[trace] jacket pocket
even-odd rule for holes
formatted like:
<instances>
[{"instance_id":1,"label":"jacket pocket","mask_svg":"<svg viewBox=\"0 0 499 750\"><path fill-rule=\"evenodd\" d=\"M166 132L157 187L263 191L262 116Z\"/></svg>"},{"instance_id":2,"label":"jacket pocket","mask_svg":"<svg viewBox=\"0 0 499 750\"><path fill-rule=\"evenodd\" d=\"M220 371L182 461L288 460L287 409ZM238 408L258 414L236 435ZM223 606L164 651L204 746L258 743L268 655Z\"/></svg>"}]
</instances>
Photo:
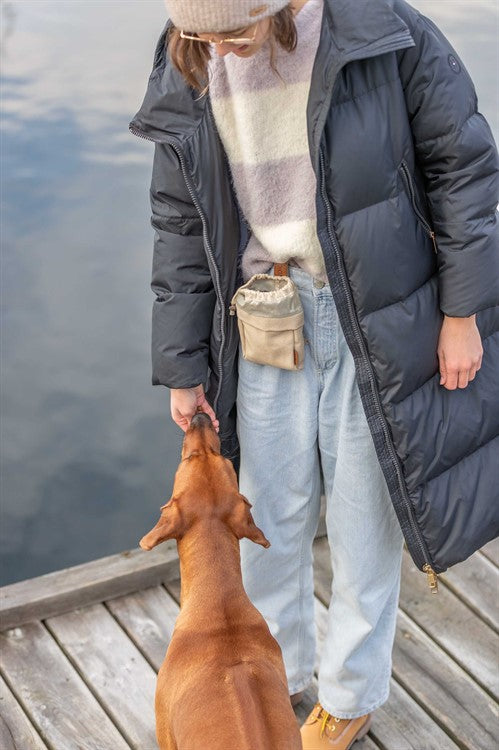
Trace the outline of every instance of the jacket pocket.
<instances>
[{"instance_id":1,"label":"jacket pocket","mask_svg":"<svg viewBox=\"0 0 499 750\"><path fill-rule=\"evenodd\" d=\"M437 249L435 237L435 233L419 207L416 197L416 191L413 179L408 166L405 160L402 160L398 168L398 169L402 176L404 186L412 206L414 212L420 224L424 230L430 237L433 243L435 253L437 253Z\"/></svg>"}]
</instances>

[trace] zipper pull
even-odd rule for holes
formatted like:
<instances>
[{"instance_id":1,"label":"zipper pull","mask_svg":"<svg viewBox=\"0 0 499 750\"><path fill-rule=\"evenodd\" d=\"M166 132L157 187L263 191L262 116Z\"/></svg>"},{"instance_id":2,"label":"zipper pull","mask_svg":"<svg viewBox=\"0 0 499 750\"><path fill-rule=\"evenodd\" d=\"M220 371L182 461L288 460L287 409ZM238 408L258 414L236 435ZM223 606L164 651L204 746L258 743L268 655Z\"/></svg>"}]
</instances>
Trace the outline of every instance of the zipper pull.
<instances>
[{"instance_id":1,"label":"zipper pull","mask_svg":"<svg viewBox=\"0 0 499 750\"><path fill-rule=\"evenodd\" d=\"M436 242L435 236L435 232L434 231L430 231L430 236L433 242L435 255L436 254L438 254Z\"/></svg>"},{"instance_id":2,"label":"zipper pull","mask_svg":"<svg viewBox=\"0 0 499 750\"><path fill-rule=\"evenodd\" d=\"M428 584L432 593L438 593L438 578L435 572L428 563L423 565L423 570L427 575Z\"/></svg>"},{"instance_id":3,"label":"zipper pull","mask_svg":"<svg viewBox=\"0 0 499 750\"><path fill-rule=\"evenodd\" d=\"M236 315L236 308L235 304L230 304L229 309L229 315L232 316Z\"/></svg>"}]
</instances>

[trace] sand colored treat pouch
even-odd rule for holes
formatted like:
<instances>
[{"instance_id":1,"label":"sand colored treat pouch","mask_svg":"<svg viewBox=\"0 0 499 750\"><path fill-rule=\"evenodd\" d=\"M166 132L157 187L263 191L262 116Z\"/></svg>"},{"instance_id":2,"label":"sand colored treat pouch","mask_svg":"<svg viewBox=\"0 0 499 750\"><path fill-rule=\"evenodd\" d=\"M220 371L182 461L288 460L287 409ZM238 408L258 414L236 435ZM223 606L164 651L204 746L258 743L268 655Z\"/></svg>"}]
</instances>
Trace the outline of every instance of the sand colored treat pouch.
<instances>
[{"instance_id":1,"label":"sand colored treat pouch","mask_svg":"<svg viewBox=\"0 0 499 750\"><path fill-rule=\"evenodd\" d=\"M231 301L230 314L237 315L243 358L258 364L268 365L289 370L299 370L303 368L304 352L304 342L303 333L304 313L296 286L288 276L273 276L266 274L257 274L237 290Z\"/></svg>"}]
</instances>

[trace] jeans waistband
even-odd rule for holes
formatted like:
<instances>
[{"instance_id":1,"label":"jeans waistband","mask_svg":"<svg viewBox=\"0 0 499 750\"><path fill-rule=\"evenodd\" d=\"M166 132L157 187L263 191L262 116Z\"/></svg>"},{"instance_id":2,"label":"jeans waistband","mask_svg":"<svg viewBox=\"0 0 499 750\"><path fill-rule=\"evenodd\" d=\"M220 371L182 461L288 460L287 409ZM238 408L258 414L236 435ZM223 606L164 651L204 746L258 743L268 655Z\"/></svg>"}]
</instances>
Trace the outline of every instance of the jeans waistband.
<instances>
[{"instance_id":1,"label":"jeans waistband","mask_svg":"<svg viewBox=\"0 0 499 750\"><path fill-rule=\"evenodd\" d=\"M301 268L294 266L289 266L288 274L298 289L309 291L311 292L319 290L327 294L331 294L330 285L322 280L313 276Z\"/></svg>"}]
</instances>

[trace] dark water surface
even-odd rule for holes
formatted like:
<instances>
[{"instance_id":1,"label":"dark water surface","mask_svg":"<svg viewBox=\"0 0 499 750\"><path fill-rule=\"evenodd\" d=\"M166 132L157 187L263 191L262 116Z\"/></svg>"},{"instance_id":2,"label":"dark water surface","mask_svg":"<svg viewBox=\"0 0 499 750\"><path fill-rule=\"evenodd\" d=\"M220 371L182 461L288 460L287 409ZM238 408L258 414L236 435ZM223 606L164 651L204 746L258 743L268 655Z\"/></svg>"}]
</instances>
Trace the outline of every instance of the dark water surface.
<instances>
[{"instance_id":1,"label":"dark water surface","mask_svg":"<svg viewBox=\"0 0 499 750\"><path fill-rule=\"evenodd\" d=\"M8 583L134 547L156 521L160 505L168 499L179 456L181 433L170 420L168 390L150 385L150 341L152 233L148 195L153 145L128 134L128 122L140 105L151 66L154 46L166 18L162 0L58 0L7 1L2 4L2 271L1 522L2 583ZM499 123L496 94L498 59L497 32L498 16L494 0L423 0L413 3L429 14L449 37L476 81L480 107L498 137Z\"/></svg>"}]
</instances>

